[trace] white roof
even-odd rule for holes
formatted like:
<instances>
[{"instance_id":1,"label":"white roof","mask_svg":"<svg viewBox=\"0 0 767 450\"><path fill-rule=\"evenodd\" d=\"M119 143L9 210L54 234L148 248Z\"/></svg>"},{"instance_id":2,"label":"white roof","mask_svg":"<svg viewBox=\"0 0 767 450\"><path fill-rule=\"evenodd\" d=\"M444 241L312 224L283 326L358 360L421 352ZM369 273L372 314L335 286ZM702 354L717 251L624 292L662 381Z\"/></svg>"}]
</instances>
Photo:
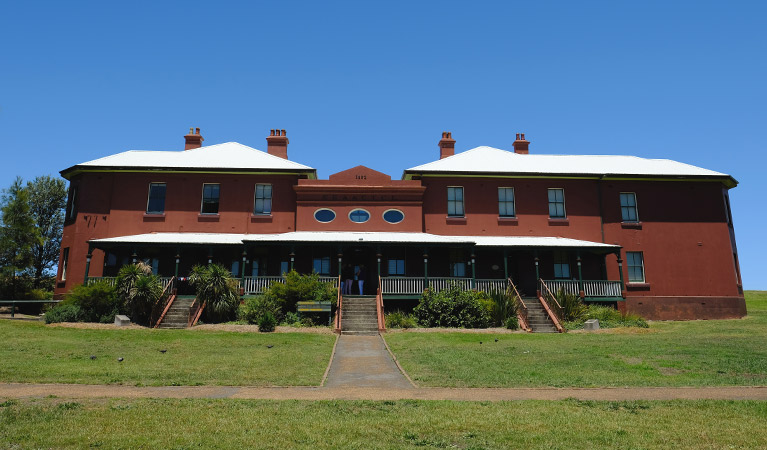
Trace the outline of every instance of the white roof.
<instances>
[{"instance_id":1,"label":"white roof","mask_svg":"<svg viewBox=\"0 0 767 450\"><path fill-rule=\"evenodd\" d=\"M458 244L482 246L530 247L595 248L612 249L620 246L588 241L557 237L507 236L445 236L426 233L386 232L317 232L299 231L276 234L242 234L220 233L150 233L91 240L92 244L192 244L233 245L247 243L267 242L271 243L278 242L378 243L414 243L437 244Z\"/></svg>"},{"instance_id":2,"label":"white roof","mask_svg":"<svg viewBox=\"0 0 767 450\"><path fill-rule=\"evenodd\" d=\"M313 168L234 142L230 142L181 151L167 151L131 150L78 164L76 167L164 168L193 169L262 170L284 170L313 171Z\"/></svg>"},{"instance_id":3,"label":"white roof","mask_svg":"<svg viewBox=\"0 0 767 450\"><path fill-rule=\"evenodd\" d=\"M521 154L486 146L481 146L449 157L407 169L405 172L428 172L493 173L570 175L618 175L641 176L693 176L728 177L728 175L668 159L649 159L632 156L602 155L557 155Z\"/></svg>"}]
</instances>

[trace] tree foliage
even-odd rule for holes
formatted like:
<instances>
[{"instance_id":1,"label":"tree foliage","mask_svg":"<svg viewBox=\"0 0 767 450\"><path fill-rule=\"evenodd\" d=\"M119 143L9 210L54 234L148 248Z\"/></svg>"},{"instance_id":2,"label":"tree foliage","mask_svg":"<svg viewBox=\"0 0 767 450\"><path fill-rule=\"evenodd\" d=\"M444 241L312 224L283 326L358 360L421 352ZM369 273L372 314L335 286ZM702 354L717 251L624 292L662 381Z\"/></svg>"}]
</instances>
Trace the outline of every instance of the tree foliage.
<instances>
[{"instance_id":1,"label":"tree foliage","mask_svg":"<svg viewBox=\"0 0 767 450\"><path fill-rule=\"evenodd\" d=\"M39 286L43 277L48 275L47 271L53 267L58 261L64 221L64 212L67 196L66 185L63 180L46 175L37 177L28 183L26 188L29 193L29 201L30 211L39 239L32 247L32 274L35 280L35 286Z\"/></svg>"},{"instance_id":2,"label":"tree foliage","mask_svg":"<svg viewBox=\"0 0 767 450\"><path fill-rule=\"evenodd\" d=\"M239 298L236 281L232 277L228 269L219 264L212 264L205 266L196 265L190 273L189 282L195 288L198 301L206 305L204 313L209 320L216 321L224 321L233 320L236 316L237 308L239 304Z\"/></svg>"},{"instance_id":3,"label":"tree foliage","mask_svg":"<svg viewBox=\"0 0 767 450\"><path fill-rule=\"evenodd\" d=\"M148 324L151 316L153 307L162 296L163 292L162 284L159 278L152 274L151 266L139 261L138 263L125 265L119 270L116 282L116 290L117 296L121 299L134 322Z\"/></svg>"},{"instance_id":4,"label":"tree foliage","mask_svg":"<svg viewBox=\"0 0 767 450\"><path fill-rule=\"evenodd\" d=\"M21 178L17 177L9 188L3 191L1 207L2 217L2 227L0 227L0 266L6 278L11 281L10 295L14 297L18 296L16 281L17 275L31 266L33 259L33 247L38 244L40 240L39 233L36 228L31 214L28 189L24 186Z\"/></svg>"}]
</instances>

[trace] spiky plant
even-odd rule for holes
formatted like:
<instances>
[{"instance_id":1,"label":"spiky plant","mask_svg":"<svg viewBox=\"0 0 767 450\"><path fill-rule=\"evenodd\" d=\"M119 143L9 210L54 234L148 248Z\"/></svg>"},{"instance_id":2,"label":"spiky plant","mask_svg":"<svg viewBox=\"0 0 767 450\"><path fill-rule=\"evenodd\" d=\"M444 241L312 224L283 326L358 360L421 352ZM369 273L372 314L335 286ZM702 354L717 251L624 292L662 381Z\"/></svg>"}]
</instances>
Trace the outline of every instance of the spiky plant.
<instances>
[{"instance_id":1,"label":"spiky plant","mask_svg":"<svg viewBox=\"0 0 767 450\"><path fill-rule=\"evenodd\" d=\"M153 307L161 297L163 293L163 288L159 277L151 274L147 275L142 275L137 278L133 286L127 299L126 305L133 315L133 320L141 323L145 323L149 320Z\"/></svg>"},{"instance_id":2,"label":"spiky plant","mask_svg":"<svg viewBox=\"0 0 767 450\"><path fill-rule=\"evenodd\" d=\"M236 281L232 277L229 271L221 265L217 264L212 264L205 266L194 266L190 274L189 281L191 285L195 287L198 301L202 304L205 304L205 314L214 320L230 320L235 316L239 300Z\"/></svg>"}]
</instances>

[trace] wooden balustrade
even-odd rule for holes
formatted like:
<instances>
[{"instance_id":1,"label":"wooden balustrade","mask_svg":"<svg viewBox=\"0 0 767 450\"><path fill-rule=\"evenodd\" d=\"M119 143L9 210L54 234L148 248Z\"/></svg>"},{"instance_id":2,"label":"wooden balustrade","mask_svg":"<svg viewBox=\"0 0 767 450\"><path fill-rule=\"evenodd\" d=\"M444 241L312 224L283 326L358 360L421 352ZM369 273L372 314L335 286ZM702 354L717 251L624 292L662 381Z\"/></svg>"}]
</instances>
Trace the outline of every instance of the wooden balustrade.
<instances>
[{"instance_id":1,"label":"wooden balustrade","mask_svg":"<svg viewBox=\"0 0 767 450\"><path fill-rule=\"evenodd\" d=\"M583 280L582 283L584 293L586 298L616 298L621 297L621 283L618 281L594 280ZM580 291L579 282L574 280L545 280L545 284L547 285L551 292L555 294L562 291L568 294L579 295Z\"/></svg>"}]
</instances>

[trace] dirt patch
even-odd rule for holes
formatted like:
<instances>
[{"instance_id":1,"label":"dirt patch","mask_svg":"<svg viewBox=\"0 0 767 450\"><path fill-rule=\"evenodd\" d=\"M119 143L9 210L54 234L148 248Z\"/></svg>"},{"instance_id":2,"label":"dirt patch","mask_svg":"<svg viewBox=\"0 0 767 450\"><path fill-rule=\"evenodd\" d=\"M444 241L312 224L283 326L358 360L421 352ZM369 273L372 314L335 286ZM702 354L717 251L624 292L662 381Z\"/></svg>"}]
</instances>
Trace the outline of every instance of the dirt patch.
<instances>
[{"instance_id":1,"label":"dirt patch","mask_svg":"<svg viewBox=\"0 0 767 450\"><path fill-rule=\"evenodd\" d=\"M667 367L658 367L657 370L663 375L667 376L671 376L681 374L686 372L686 371L679 369Z\"/></svg>"},{"instance_id":2,"label":"dirt patch","mask_svg":"<svg viewBox=\"0 0 767 450\"><path fill-rule=\"evenodd\" d=\"M147 329L149 328L136 324L132 323L126 326L117 326L112 323L103 323L81 322L63 322L59 323L52 323L45 326L52 327L74 328L81 329L102 329L100 330L109 329Z\"/></svg>"},{"instance_id":3,"label":"dirt patch","mask_svg":"<svg viewBox=\"0 0 767 450\"><path fill-rule=\"evenodd\" d=\"M648 328L630 327L617 327L615 328L601 328L598 330L592 331L581 329L571 330L566 333L571 333L580 334L584 333L595 334L642 334L655 333L660 330Z\"/></svg>"},{"instance_id":4,"label":"dirt patch","mask_svg":"<svg viewBox=\"0 0 767 450\"><path fill-rule=\"evenodd\" d=\"M258 325L234 324L199 324L190 330L197 331L222 331L244 333L253 333L258 332ZM278 326L274 329L276 333L299 333L322 334L334 334L333 330L329 327L300 327Z\"/></svg>"}]
</instances>

